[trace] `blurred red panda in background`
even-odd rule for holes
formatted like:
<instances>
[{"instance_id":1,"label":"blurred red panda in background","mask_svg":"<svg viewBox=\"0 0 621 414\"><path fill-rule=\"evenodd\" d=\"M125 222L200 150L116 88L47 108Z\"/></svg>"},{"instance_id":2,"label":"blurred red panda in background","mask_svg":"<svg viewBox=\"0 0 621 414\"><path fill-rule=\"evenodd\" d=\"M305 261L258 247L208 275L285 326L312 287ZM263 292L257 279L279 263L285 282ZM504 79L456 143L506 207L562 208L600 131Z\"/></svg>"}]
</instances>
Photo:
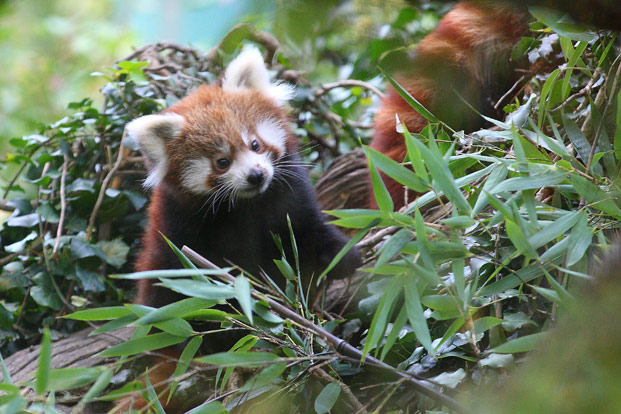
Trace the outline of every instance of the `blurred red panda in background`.
<instances>
[{"instance_id":1,"label":"blurred red panda in background","mask_svg":"<svg viewBox=\"0 0 621 414\"><path fill-rule=\"evenodd\" d=\"M457 130L472 130L481 125L481 118L465 104L462 99L484 113L488 111L494 95L503 92L514 76L510 63L511 49L521 38L529 33L527 22L528 14L525 9L496 1L468 1L459 3L442 18L436 28L420 42L412 59L403 63L394 72L394 79L416 99L439 118ZM396 130L396 116L413 133L420 132L429 122L411 107L393 88L389 88L375 117L373 139L369 146L402 163L407 153L403 135ZM397 209L404 205L406 195L403 186L382 173L382 177ZM370 191L369 203L372 208L376 208L375 200ZM416 195L410 194L407 199L413 200Z\"/></svg>"}]
</instances>

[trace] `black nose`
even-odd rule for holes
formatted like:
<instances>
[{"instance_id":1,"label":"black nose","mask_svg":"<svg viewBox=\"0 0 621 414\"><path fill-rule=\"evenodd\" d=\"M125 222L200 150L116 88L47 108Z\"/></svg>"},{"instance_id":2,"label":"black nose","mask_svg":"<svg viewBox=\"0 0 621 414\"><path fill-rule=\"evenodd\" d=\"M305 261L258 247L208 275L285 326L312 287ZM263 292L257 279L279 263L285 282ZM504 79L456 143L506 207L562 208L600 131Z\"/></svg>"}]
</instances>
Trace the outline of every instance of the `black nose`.
<instances>
[{"instance_id":1,"label":"black nose","mask_svg":"<svg viewBox=\"0 0 621 414\"><path fill-rule=\"evenodd\" d=\"M257 186L261 184L264 180L264 175L262 171L258 169L254 168L256 169L251 170L247 178L247 181L251 184Z\"/></svg>"}]
</instances>

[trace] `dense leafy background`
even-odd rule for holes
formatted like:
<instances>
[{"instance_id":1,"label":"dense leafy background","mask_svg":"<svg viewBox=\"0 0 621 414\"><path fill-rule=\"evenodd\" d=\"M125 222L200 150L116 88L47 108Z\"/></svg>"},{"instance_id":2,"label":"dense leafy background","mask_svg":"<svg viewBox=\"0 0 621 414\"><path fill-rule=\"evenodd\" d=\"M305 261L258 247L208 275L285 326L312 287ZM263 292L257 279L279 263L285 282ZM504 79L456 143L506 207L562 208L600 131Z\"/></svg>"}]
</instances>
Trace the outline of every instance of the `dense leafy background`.
<instances>
[{"instance_id":1,"label":"dense leafy background","mask_svg":"<svg viewBox=\"0 0 621 414\"><path fill-rule=\"evenodd\" d=\"M574 297L592 278L594 268L619 224L618 165L621 158L621 107L619 46L616 34L566 25L541 11L531 34L514 49L514 58L543 62L549 70L525 72L522 82L503 104L507 119L489 120L488 130L452 131L429 113L430 126L417 135L405 132L410 170L367 148L376 95L368 87L329 87L337 79L358 79L384 89L384 81L375 64L381 60L385 69L431 29L447 6L431 4L411 9L396 2L350 2L279 7L272 31L281 46L272 68L278 77L297 84L299 93L292 105L295 128L315 178L338 155L362 144L374 178L379 169L422 195L405 210L395 213L381 181L374 179L374 191L380 210L335 210L336 223L352 230L369 256L360 287L349 292L351 307L313 312L295 282L295 258L282 257L281 268L292 284L280 297L309 320L339 334L364 352L403 370L430 379L438 389L465 392L500 385L528 351L546 338L548 326L573 308ZM39 396L22 397L5 379L6 406L40 411L57 403L52 392L97 383L84 401L95 398L108 384L119 365L73 371L49 372L49 342L86 326L86 321L111 321L102 331L131 324L138 327L131 341L105 351L108 356L131 356L191 338L182 359L190 361L206 332L194 332L186 320L220 320L226 326L243 323L250 331L230 352L201 358L202 365L179 369L178 374L200 374L221 366L212 395L220 397L202 407L207 413L234 409L243 397L257 410L296 407L301 412L353 412L357 402L371 412L410 412L441 409L434 401L416 394L390 374L338 357L322 339L268 311L263 302L250 298L247 275L226 286L194 274L193 281L167 277L163 283L192 297L161 311L121 303L131 301L131 282L106 276L130 271L144 219L147 196L139 187L144 171L139 156L120 147L126 121L168 106L198 84L214 80L245 38L258 40L252 27L240 26L223 39L213 54L169 44L142 48L125 61L96 75L106 83L98 104L88 98L69 105L69 115L27 136L10 140L11 149L1 166L12 167L1 202L12 214L1 226L0 324L1 354L5 357L28 345L42 342L41 367L34 388ZM213 307L214 300L237 298L240 308L226 313ZM169 65L164 70L143 62L147 57ZM254 371L232 370L231 366L263 367ZM149 336L151 325L162 331ZM147 384L149 397L156 392Z\"/></svg>"}]
</instances>

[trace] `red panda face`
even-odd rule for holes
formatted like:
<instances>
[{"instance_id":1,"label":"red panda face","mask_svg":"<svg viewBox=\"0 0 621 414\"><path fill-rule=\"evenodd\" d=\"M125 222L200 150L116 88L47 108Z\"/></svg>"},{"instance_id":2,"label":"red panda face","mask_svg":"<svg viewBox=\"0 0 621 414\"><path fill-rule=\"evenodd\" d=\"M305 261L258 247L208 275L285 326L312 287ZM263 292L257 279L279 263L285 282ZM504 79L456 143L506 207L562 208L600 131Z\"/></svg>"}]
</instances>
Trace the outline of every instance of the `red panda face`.
<instances>
[{"instance_id":1,"label":"red panda face","mask_svg":"<svg viewBox=\"0 0 621 414\"><path fill-rule=\"evenodd\" d=\"M278 162L294 145L282 105L292 92L289 86L270 82L262 57L257 49L246 47L227 69L221 87L213 85L203 86L184 99L160 114L144 116L133 121L126 126L127 135L137 143L143 154L149 170L148 176L144 183L145 187L154 187L164 181L189 194L210 199L215 203L224 199L250 198L265 192L278 174Z\"/></svg>"},{"instance_id":2,"label":"red panda face","mask_svg":"<svg viewBox=\"0 0 621 414\"><path fill-rule=\"evenodd\" d=\"M178 150L184 151L184 154L172 154L171 159L175 160L179 175L179 182L185 191L197 195L212 195L215 199L219 195L228 195L232 198L249 198L264 192L271 184L275 171L275 164L286 152L286 144L288 133L286 122L268 113L264 119L240 119L232 114L225 113L226 118L237 119L240 125L234 124L227 130L221 127L227 123L215 121L221 126L215 130L203 124L212 124L215 116L201 125L198 121L189 125L185 133L185 140L169 152L174 153ZM221 107L214 106L214 110L221 111Z\"/></svg>"}]
</instances>

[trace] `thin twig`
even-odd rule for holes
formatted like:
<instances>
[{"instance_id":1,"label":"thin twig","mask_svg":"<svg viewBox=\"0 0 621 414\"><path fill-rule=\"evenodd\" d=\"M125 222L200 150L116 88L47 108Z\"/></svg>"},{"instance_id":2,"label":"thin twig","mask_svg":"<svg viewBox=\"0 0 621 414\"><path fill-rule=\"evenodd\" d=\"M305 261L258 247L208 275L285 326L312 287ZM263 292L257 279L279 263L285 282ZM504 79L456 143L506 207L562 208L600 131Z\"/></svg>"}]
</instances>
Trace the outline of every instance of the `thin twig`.
<instances>
[{"instance_id":1,"label":"thin twig","mask_svg":"<svg viewBox=\"0 0 621 414\"><path fill-rule=\"evenodd\" d=\"M69 157L65 154L62 168L62 172L60 184L60 189L61 209L59 221L56 234L56 238L53 249L53 254L55 257L57 256L60 243L60 239L62 235L63 224L64 222L66 210L66 179Z\"/></svg>"},{"instance_id":2,"label":"thin twig","mask_svg":"<svg viewBox=\"0 0 621 414\"><path fill-rule=\"evenodd\" d=\"M100 191L92 213L90 217L86 235L86 240L90 240L96 217L99 209L103 201L105 193L110 181L119 167L123 159L124 153L124 148L120 145L118 152L117 160L104 179L101 185ZM122 140L126 137L124 132Z\"/></svg>"},{"instance_id":3,"label":"thin twig","mask_svg":"<svg viewBox=\"0 0 621 414\"><path fill-rule=\"evenodd\" d=\"M350 120L345 119L339 115L331 111L326 111L325 115L329 120L333 120L342 125L347 124L353 128L364 129L369 129L373 128L373 124L365 124L358 122Z\"/></svg>"},{"instance_id":4,"label":"thin twig","mask_svg":"<svg viewBox=\"0 0 621 414\"><path fill-rule=\"evenodd\" d=\"M594 137L586 166L586 171L589 171L592 163L595 152L600 134L603 127L604 121L606 114L612 103L613 98L615 97L615 93L617 86L618 81L621 74L621 61L618 65L615 75L611 91L607 102L602 112L600 121Z\"/></svg>"},{"instance_id":5,"label":"thin twig","mask_svg":"<svg viewBox=\"0 0 621 414\"><path fill-rule=\"evenodd\" d=\"M385 97L385 94L376 87L366 82L358 80L348 79L346 80L341 80L336 82L323 84L319 90L315 92L315 96L319 97L325 94L329 91L336 88L343 87L361 87L371 91L372 92L382 99Z\"/></svg>"},{"instance_id":6,"label":"thin twig","mask_svg":"<svg viewBox=\"0 0 621 414\"><path fill-rule=\"evenodd\" d=\"M418 392L451 409L460 413L465 413L466 409L457 401L451 397L440 392L429 386L422 380L409 373L398 370L382 361L368 355L364 357L361 351L354 347L344 340L319 327L275 300L269 298L253 289L251 289L251 295L257 299L266 301L272 310L281 316L287 318L314 333L320 337L332 346L336 352L346 357L352 358L365 364L385 369L406 380ZM197 253L187 246L183 246L182 251L191 261L200 266L210 269L220 269L219 267ZM217 276L228 282L234 282L236 278L226 272Z\"/></svg>"},{"instance_id":7,"label":"thin twig","mask_svg":"<svg viewBox=\"0 0 621 414\"><path fill-rule=\"evenodd\" d=\"M374 246L378 243L385 237L394 234L401 228L397 226L390 226L376 232L375 234L369 235L356 244L357 248L362 249L366 249Z\"/></svg>"},{"instance_id":8,"label":"thin twig","mask_svg":"<svg viewBox=\"0 0 621 414\"><path fill-rule=\"evenodd\" d=\"M0 267L2 267L9 262L19 255L19 253L12 253L0 259Z\"/></svg>"},{"instance_id":9,"label":"thin twig","mask_svg":"<svg viewBox=\"0 0 621 414\"><path fill-rule=\"evenodd\" d=\"M13 212L15 209L16 208L10 205L9 206L9 201L4 199L0 199L0 210L8 212Z\"/></svg>"},{"instance_id":10,"label":"thin twig","mask_svg":"<svg viewBox=\"0 0 621 414\"><path fill-rule=\"evenodd\" d=\"M27 165L31 165L29 163L25 162L24 161L18 170L14 175L8 184L3 194L2 199L6 199L8 195L11 190L11 188L19 177ZM39 144L34 148L31 151L26 158L30 159L38 149L42 147L43 144Z\"/></svg>"},{"instance_id":11,"label":"thin twig","mask_svg":"<svg viewBox=\"0 0 621 414\"><path fill-rule=\"evenodd\" d=\"M572 101L580 97L590 93L593 87L594 83L598 80L602 71L600 66L595 71L592 78L588 82L581 90L570 96L563 102L552 109L551 108L550 112L558 111L556 110L563 108L567 104ZM578 108L578 111L583 104L588 101L584 101Z\"/></svg>"},{"instance_id":12,"label":"thin twig","mask_svg":"<svg viewBox=\"0 0 621 414\"><path fill-rule=\"evenodd\" d=\"M502 96L499 99L494 106L494 109L498 109L498 108L505 98L512 94L514 91L520 84L525 78L525 75L522 75L506 93Z\"/></svg>"}]
</instances>

